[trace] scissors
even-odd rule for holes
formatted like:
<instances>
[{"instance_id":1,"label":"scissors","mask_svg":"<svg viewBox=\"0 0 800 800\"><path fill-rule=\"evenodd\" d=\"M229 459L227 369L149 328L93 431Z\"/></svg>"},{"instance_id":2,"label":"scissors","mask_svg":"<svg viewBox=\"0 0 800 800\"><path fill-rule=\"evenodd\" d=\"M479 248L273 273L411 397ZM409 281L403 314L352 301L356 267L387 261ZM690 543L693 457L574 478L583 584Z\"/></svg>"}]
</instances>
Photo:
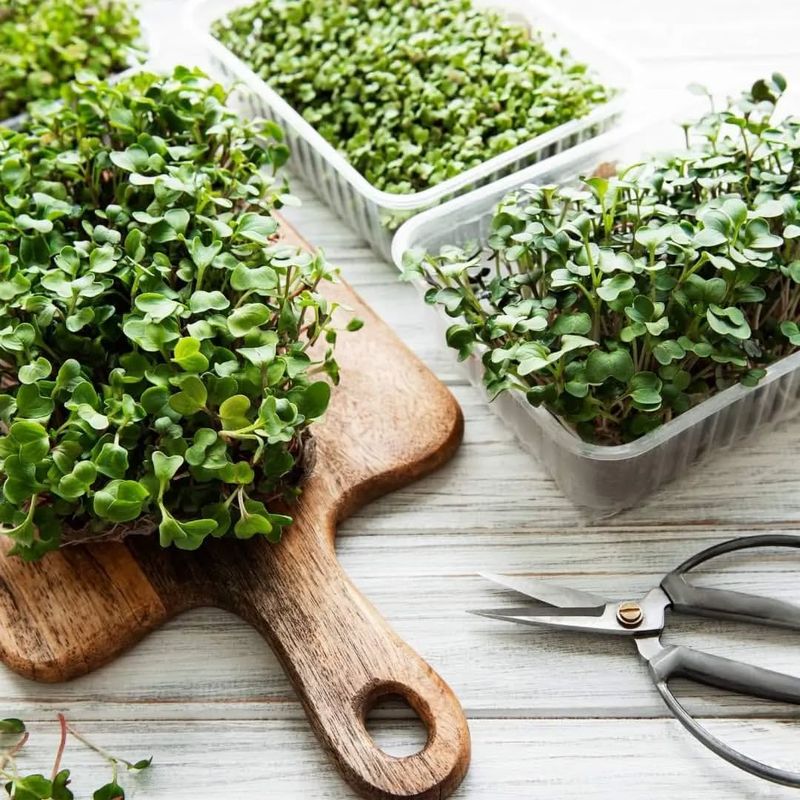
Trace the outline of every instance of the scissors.
<instances>
[{"instance_id":1,"label":"scissors","mask_svg":"<svg viewBox=\"0 0 800 800\"><path fill-rule=\"evenodd\" d=\"M534 579L495 575L484 576L498 584L535 600L536 604L522 607L473 611L478 615L523 624L614 635L633 639L640 656L647 664L656 688L672 713L692 735L722 759L758 777L791 787L800 787L800 774L764 764L735 750L714 736L692 718L668 687L671 678L684 678L707 685L763 699L800 704L800 678L680 646L662 644L660 638L664 629L667 611L800 630L800 605L733 591L692 586L686 579L686 573L703 563L727 553L754 548L777 547L800 548L800 536L775 534L738 538L711 547L690 558L667 575L658 586L639 599L613 602L593 594Z\"/></svg>"}]
</instances>

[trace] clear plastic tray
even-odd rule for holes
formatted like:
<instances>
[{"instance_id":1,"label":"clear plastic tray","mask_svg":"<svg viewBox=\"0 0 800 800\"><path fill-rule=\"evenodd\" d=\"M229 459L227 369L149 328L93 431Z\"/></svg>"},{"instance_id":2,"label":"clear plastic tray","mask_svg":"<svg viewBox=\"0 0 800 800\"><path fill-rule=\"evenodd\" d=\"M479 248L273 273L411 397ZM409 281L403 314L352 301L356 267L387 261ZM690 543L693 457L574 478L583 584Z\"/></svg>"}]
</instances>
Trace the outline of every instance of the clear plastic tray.
<instances>
[{"instance_id":1,"label":"clear plastic tray","mask_svg":"<svg viewBox=\"0 0 800 800\"><path fill-rule=\"evenodd\" d=\"M619 95L582 118L562 125L455 177L418 193L400 194L381 191L371 184L291 106L209 32L212 22L252 0L202 0L187 7L187 19L207 49L212 68L227 80L240 84L239 104L248 113L274 120L284 129L292 154L291 165L326 203L370 242L379 254L389 259L393 234L401 222L422 211L544 159L612 128L621 118L625 93L633 85L635 70L625 59L578 34L540 0L475 0L477 5L499 10L509 18L555 36L554 44L567 48L574 57L588 64L605 84L619 90Z\"/></svg>"},{"instance_id":2,"label":"clear plastic tray","mask_svg":"<svg viewBox=\"0 0 800 800\"><path fill-rule=\"evenodd\" d=\"M723 391L634 442L611 447L586 443L544 408L531 406L520 392L500 394L489 406L510 426L524 447L543 463L564 493L575 503L597 515L611 514L633 505L685 471L688 465L712 452L731 445L764 426L779 421L800 410L800 352L773 364L756 388L747 388L737 385ZM635 163L644 154L681 143L683 135L678 125L663 121L659 124L622 129L598 138L484 189L478 190L415 217L400 228L393 243L393 259L399 268L404 251L416 248L436 253L445 244L459 245L484 239L497 202L508 192L527 183L549 184L574 182L578 177L591 174L601 163ZM482 390L482 365L477 354L464 361L470 380ZM448 326L456 321L441 312L436 316Z\"/></svg>"}]
</instances>

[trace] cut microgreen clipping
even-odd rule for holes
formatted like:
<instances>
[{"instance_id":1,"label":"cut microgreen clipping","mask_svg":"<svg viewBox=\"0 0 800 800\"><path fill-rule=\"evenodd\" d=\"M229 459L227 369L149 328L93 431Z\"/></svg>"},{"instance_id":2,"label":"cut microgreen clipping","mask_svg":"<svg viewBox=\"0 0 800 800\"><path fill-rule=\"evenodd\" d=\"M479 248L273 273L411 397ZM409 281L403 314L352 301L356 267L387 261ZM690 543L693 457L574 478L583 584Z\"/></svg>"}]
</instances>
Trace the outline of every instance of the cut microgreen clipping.
<instances>
[{"instance_id":1,"label":"cut microgreen clipping","mask_svg":"<svg viewBox=\"0 0 800 800\"><path fill-rule=\"evenodd\" d=\"M686 148L618 171L616 177L593 176L574 186L523 186L498 204L486 242L465 248L445 246L439 254L406 253L406 274L423 277L431 286L426 299L459 321L447 331L447 341L464 359L478 347L483 353L484 381L491 396L508 389L524 391L531 405L544 405L589 442L611 445L633 440L733 384L756 385L769 365L800 347L800 118L776 119L775 106L787 83L775 74L717 113L713 108L697 122L685 125Z\"/></svg>"},{"instance_id":2,"label":"cut microgreen clipping","mask_svg":"<svg viewBox=\"0 0 800 800\"><path fill-rule=\"evenodd\" d=\"M30 101L59 98L62 84L72 79L80 70L87 69L101 75L112 75L128 67L140 36L140 29L133 4L120 0L4 0L0 0L0 122L21 113Z\"/></svg>"},{"instance_id":3,"label":"cut microgreen clipping","mask_svg":"<svg viewBox=\"0 0 800 800\"><path fill-rule=\"evenodd\" d=\"M367 180L381 190L404 194L420 191L459 174L556 127L583 116L610 99L612 92L599 83L584 64L574 61L566 51L549 48L542 34L505 20L500 13L475 8L469 0L289 0L279 3L259 0L220 19L212 28L216 37L274 89L350 161Z\"/></svg>"},{"instance_id":4,"label":"cut microgreen clipping","mask_svg":"<svg viewBox=\"0 0 800 800\"><path fill-rule=\"evenodd\" d=\"M208 536L277 537L291 519L267 508L275 499L294 496L308 460L304 459L310 424L324 414L338 371L333 355L336 304L326 301L317 286L334 275L324 258L278 242L274 209L293 199L272 175L289 155L275 124L244 122L226 107L226 92L198 71L179 67L170 78L141 73L112 85L85 75L64 91L64 102L35 107L22 131L0 130L0 390L0 473L3 477L0 532L16 541L13 553L34 559L69 536L74 541L158 526L161 544L195 550Z\"/></svg>"},{"instance_id":5,"label":"cut microgreen clipping","mask_svg":"<svg viewBox=\"0 0 800 800\"><path fill-rule=\"evenodd\" d=\"M71 789L71 771L62 766L69 737L73 738L99 755L111 768L111 780L97 789L92 796L93 800L125 800L125 790L119 782L121 770L139 772L150 767L152 758L131 762L110 753L94 744L72 727L63 715L59 714L60 737L49 778L42 774L22 774L17 764L17 760L29 737L25 724L20 719L10 718L0 720L0 779L4 798L8 800L74 800L75 795Z\"/></svg>"}]
</instances>

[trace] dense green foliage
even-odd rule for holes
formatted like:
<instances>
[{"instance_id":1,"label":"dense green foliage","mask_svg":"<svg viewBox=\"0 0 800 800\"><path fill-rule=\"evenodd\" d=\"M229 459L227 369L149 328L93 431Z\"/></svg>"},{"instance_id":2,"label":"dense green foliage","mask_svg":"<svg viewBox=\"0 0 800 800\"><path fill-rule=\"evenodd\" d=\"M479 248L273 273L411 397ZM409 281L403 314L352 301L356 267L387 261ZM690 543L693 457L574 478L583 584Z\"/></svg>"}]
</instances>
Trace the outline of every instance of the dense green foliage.
<instances>
[{"instance_id":1,"label":"dense green foliage","mask_svg":"<svg viewBox=\"0 0 800 800\"><path fill-rule=\"evenodd\" d=\"M720 112L711 111L686 129L687 148L618 171L616 177L591 176L578 186L525 186L507 196L497 208L486 243L466 248L447 247L439 254L408 253L406 258L409 274L425 276L432 286L426 298L461 320L448 330L447 341L465 357L478 346L484 351L485 384L492 394L508 389L523 390L533 405L543 404L575 429L585 440L609 445L634 439L734 383L757 384L766 366L800 347L800 118L776 119L775 104L785 88L784 78L774 74Z\"/></svg>"},{"instance_id":2,"label":"dense green foliage","mask_svg":"<svg viewBox=\"0 0 800 800\"><path fill-rule=\"evenodd\" d=\"M136 45L140 33L138 21L132 5L124 0L0 0L0 120L7 119L22 112L30 101L58 98L63 83L73 78L80 70L87 69L102 75L110 75L129 66L131 48Z\"/></svg>"},{"instance_id":3,"label":"dense green foliage","mask_svg":"<svg viewBox=\"0 0 800 800\"><path fill-rule=\"evenodd\" d=\"M454 176L559 125L582 116L609 99L610 92L565 52L553 54L540 34L503 20L499 13L476 9L468 0L360 0L260 0L236 11L215 25L215 35L260 76L326 138L377 188L398 194L419 191Z\"/></svg>"},{"instance_id":4,"label":"dense green foliage","mask_svg":"<svg viewBox=\"0 0 800 800\"><path fill-rule=\"evenodd\" d=\"M35 110L29 123L19 132L0 129L0 376L0 419L7 435L0 437L1 531L16 541L14 552L33 558L59 544L62 528L90 536L114 526L158 524L162 544L193 550L208 536L277 537L289 518L269 511L264 502L296 489L308 426L325 411L337 367L332 355L334 310L316 289L332 272L324 258L276 242L277 221L270 212L290 198L270 174L288 157L279 129L271 123L245 123L225 107L226 92L199 72L179 68L167 79L142 73L113 85L86 77L64 91L64 102ZM309 354L316 341L330 344Z\"/></svg>"},{"instance_id":5,"label":"dense green foliage","mask_svg":"<svg viewBox=\"0 0 800 800\"><path fill-rule=\"evenodd\" d=\"M6 800L74 800L75 796L71 788L71 770L62 767L68 737L74 738L103 758L111 768L111 780L94 791L91 800L125 800L125 790L119 782L120 767L132 772L139 772L150 767L152 759L143 759L134 763L114 755L95 745L78 732L68 723L63 714L58 714L61 735L49 779L40 773L24 774L17 764L17 758L27 741L29 735L23 722L14 718L0 719L0 787Z\"/></svg>"}]
</instances>

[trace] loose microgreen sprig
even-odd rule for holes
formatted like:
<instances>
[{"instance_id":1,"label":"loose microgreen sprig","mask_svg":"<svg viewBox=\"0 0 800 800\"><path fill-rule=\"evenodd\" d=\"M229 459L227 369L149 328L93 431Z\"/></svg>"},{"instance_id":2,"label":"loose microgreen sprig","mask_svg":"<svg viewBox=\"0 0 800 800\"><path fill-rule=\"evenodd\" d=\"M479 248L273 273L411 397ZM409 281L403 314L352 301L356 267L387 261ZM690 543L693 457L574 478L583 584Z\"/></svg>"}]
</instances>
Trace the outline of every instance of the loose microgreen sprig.
<instances>
[{"instance_id":1,"label":"loose microgreen sprig","mask_svg":"<svg viewBox=\"0 0 800 800\"><path fill-rule=\"evenodd\" d=\"M349 160L377 188L394 193L413 193L448 179L561 124L582 117L610 98L612 91L599 84L584 65L546 46L543 35L509 22L496 12L475 8L470 0L287 0L280 3L260 0L233 12L214 25L214 34L273 88Z\"/></svg>"},{"instance_id":2,"label":"loose microgreen sprig","mask_svg":"<svg viewBox=\"0 0 800 800\"><path fill-rule=\"evenodd\" d=\"M0 720L0 739L13 739L11 744L0 746L0 777L3 795L8 800L74 800L74 795L69 787L71 782L71 771L61 767L69 735L102 757L111 767L111 780L93 792L92 800L125 800L125 792L119 781L120 768L136 773L151 767L152 758L131 762L110 753L94 744L73 728L62 714L58 714L60 737L49 779L42 774L21 774L17 764L17 757L30 737L24 724L20 719L10 718Z\"/></svg>"},{"instance_id":3,"label":"loose microgreen sprig","mask_svg":"<svg viewBox=\"0 0 800 800\"><path fill-rule=\"evenodd\" d=\"M294 496L302 473L309 425L324 413L338 372L333 353L335 305L318 293L319 284L335 275L323 257L279 243L273 209L293 199L271 175L288 157L278 127L270 123L245 123L225 107L226 92L198 71L179 68L168 78L142 73L113 85L85 75L65 92L64 103L34 109L31 121L19 132L0 129L0 389L2 503L0 509L1 532L15 541L14 553L33 559L60 544L62 528L78 540L158 526L161 544L194 550L209 536L278 537L290 518L267 507L274 498Z\"/></svg>"},{"instance_id":4,"label":"loose microgreen sprig","mask_svg":"<svg viewBox=\"0 0 800 800\"><path fill-rule=\"evenodd\" d=\"M525 186L507 196L497 207L486 243L467 248L446 247L437 255L412 252L405 255L408 275L423 276L432 286L426 298L460 321L448 329L447 340L465 359L477 346L483 351L484 381L491 395L508 389L524 391L532 405L542 404L589 441L612 445L638 438L736 381L752 387L765 375L765 367L800 348L800 118L775 119L775 106L787 83L775 74L718 113L713 110L686 127L686 149L619 170L615 177L591 176L578 186Z\"/></svg>"},{"instance_id":5,"label":"loose microgreen sprig","mask_svg":"<svg viewBox=\"0 0 800 800\"><path fill-rule=\"evenodd\" d=\"M21 113L30 101L58 98L63 83L70 80L82 69L89 69L101 75L109 75L122 71L128 66L140 36L139 22L132 4L119 0L6 0L0 0L0 121Z\"/></svg>"}]
</instances>

